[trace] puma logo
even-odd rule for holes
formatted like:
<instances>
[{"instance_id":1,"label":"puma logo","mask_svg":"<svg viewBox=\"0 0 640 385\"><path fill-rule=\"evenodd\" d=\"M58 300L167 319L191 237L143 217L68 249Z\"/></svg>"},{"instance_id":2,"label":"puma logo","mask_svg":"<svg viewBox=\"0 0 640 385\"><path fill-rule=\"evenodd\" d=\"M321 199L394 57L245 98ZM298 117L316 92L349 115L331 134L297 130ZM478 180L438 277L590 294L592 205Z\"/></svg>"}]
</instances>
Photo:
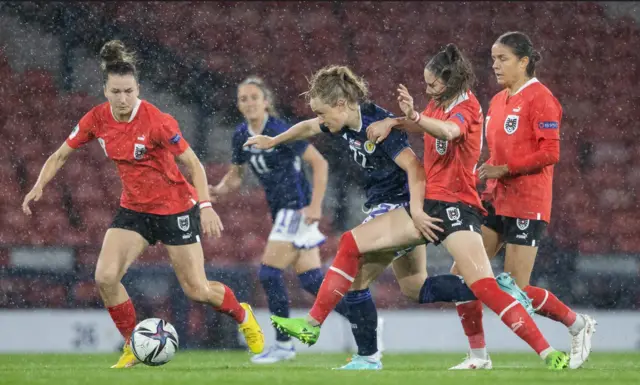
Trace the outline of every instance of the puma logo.
<instances>
[{"instance_id":1,"label":"puma logo","mask_svg":"<svg viewBox=\"0 0 640 385\"><path fill-rule=\"evenodd\" d=\"M511 328L513 332L515 332L521 327L524 325L524 321L522 317L520 317L519 321L515 322L510 325L510 329Z\"/></svg>"},{"instance_id":2,"label":"puma logo","mask_svg":"<svg viewBox=\"0 0 640 385\"><path fill-rule=\"evenodd\" d=\"M513 112L517 113L521 111L521 106L517 106L519 107L513 109Z\"/></svg>"}]
</instances>

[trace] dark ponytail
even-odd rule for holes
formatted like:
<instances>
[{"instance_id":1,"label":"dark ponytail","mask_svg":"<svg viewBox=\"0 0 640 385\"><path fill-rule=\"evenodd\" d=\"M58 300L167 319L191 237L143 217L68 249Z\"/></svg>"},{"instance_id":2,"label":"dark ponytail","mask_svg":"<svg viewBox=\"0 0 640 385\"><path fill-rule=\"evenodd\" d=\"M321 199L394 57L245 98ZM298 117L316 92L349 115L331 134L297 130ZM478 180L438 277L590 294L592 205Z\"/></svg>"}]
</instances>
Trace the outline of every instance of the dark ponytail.
<instances>
[{"instance_id":1,"label":"dark ponytail","mask_svg":"<svg viewBox=\"0 0 640 385\"><path fill-rule=\"evenodd\" d=\"M122 41L118 40L111 40L104 44L100 51L101 67L103 74L103 80L106 85L106 83L110 74L123 76L124 75L133 75L137 82L138 78L138 74L136 68L136 57L134 52L128 51Z\"/></svg>"},{"instance_id":2,"label":"dark ponytail","mask_svg":"<svg viewBox=\"0 0 640 385\"><path fill-rule=\"evenodd\" d=\"M499 37L496 42L509 47L513 53L515 55L520 59L524 57L528 57L529 61L526 68L526 75L531 78L535 76L536 63L540 61L542 58L541 54L533 48L533 45L529 37L525 34L521 32L507 32Z\"/></svg>"},{"instance_id":3,"label":"dark ponytail","mask_svg":"<svg viewBox=\"0 0 640 385\"><path fill-rule=\"evenodd\" d=\"M442 50L435 55L426 65L425 69L431 72L445 84L445 89L440 93L432 97L438 106L445 104L462 93L469 91L475 82L475 77L471 63L466 58L455 44L450 43Z\"/></svg>"}]
</instances>

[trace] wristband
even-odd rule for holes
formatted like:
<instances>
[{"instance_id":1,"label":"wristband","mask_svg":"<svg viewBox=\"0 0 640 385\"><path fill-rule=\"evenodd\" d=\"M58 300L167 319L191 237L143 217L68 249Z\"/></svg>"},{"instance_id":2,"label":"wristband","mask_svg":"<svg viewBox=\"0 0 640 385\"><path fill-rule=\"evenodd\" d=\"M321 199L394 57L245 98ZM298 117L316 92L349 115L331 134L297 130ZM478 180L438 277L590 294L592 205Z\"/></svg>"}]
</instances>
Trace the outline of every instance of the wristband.
<instances>
[{"instance_id":1,"label":"wristband","mask_svg":"<svg viewBox=\"0 0 640 385\"><path fill-rule=\"evenodd\" d=\"M208 207L211 208L212 208L212 204L211 201L203 201L199 203L199 207L201 210Z\"/></svg>"},{"instance_id":2,"label":"wristband","mask_svg":"<svg viewBox=\"0 0 640 385\"><path fill-rule=\"evenodd\" d=\"M414 113L412 117L411 116L411 120L417 123L421 120L421 114L414 110Z\"/></svg>"}]
</instances>

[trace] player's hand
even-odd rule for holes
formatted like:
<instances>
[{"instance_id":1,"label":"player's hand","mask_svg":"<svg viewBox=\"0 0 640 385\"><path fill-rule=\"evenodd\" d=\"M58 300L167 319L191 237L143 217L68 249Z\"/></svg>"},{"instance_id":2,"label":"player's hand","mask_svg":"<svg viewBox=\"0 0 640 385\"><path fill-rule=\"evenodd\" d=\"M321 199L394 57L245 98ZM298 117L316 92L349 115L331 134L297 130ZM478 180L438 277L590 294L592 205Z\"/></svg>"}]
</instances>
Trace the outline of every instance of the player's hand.
<instances>
[{"instance_id":1,"label":"player's hand","mask_svg":"<svg viewBox=\"0 0 640 385\"><path fill-rule=\"evenodd\" d=\"M397 90L399 95L398 98L399 106L402 111L407 118L412 118L414 111L414 103L413 99L408 90L404 85L400 84L398 90Z\"/></svg>"},{"instance_id":2,"label":"player's hand","mask_svg":"<svg viewBox=\"0 0 640 385\"><path fill-rule=\"evenodd\" d=\"M36 202L40 200L43 194L43 189L38 186L34 186L32 189L25 197L22 204L22 209L25 214L29 215L33 214L32 213L30 209L29 204L32 200Z\"/></svg>"},{"instance_id":3,"label":"player's hand","mask_svg":"<svg viewBox=\"0 0 640 385\"><path fill-rule=\"evenodd\" d=\"M217 238L221 237L221 233L224 229L220 218L213 208L209 207L206 207L200 211L201 223L201 229L204 236L213 236Z\"/></svg>"},{"instance_id":4,"label":"player's hand","mask_svg":"<svg viewBox=\"0 0 640 385\"><path fill-rule=\"evenodd\" d=\"M439 239L435 232L438 231L444 233L443 229L437 225L438 222L442 222L442 219L438 218L431 217L422 210L412 210L411 214L414 225L420 232L424 238L433 243Z\"/></svg>"},{"instance_id":5,"label":"player's hand","mask_svg":"<svg viewBox=\"0 0 640 385\"><path fill-rule=\"evenodd\" d=\"M312 223L320 221L322 214L322 208L320 207L316 207L309 205L311 206L307 206L302 209L302 214L304 215L306 224L312 224Z\"/></svg>"},{"instance_id":6,"label":"player's hand","mask_svg":"<svg viewBox=\"0 0 640 385\"><path fill-rule=\"evenodd\" d=\"M387 138L391 131L393 126L393 122L388 119L383 120L374 122L368 126L367 131L367 136L368 140L376 144L380 143Z\"/></svg>"},{"instance_id":7,"label":"player's hand","mask_svg":"<svg viewBox=\"0 0 640 385\"><path fill-rule=\"evenodd\" d=\"M496 166L485 163L478 169L478 175L481 180L492 179L499 179L509 174L508 165Z\"/></svg>"},{"instance_id":8,"label":"player's hand","mask_svg":"<svg viewBox=\"0 0 640 385\"><path fill-rule=\"evenodd\" d=\"M258 149L265 150L274 147L273 142L273 138L268 136L262 135L256 135L249 138L243 145L243 147L253 146Z\"/></svg>"}]
</instances>

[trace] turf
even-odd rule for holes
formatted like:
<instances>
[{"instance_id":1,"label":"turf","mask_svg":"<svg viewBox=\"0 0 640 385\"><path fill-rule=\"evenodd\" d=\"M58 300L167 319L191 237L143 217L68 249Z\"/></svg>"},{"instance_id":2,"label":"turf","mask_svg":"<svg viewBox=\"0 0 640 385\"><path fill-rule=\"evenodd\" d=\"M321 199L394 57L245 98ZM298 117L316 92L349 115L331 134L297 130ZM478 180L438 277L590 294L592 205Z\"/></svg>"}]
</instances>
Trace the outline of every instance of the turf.
<instances>
[{"instance_id":1,"label":"turf","mask_svg":"<svg viewBox=\"0 0 640 385\"><path fill-rule=\"evenodd\" d=\"M0 355L0 384L58 384L71 385L75 384L104 385L146 384L160 385L164 384L213 385L253 384L258 385L272 384L363 385L390 384L462 384L466 385L485 384L545 384L581 384L640 384L640 353L620 354L593 354L589 362L580 370L556 372L546 370L541 360L532 354L496 354L492 355L494 371L450 372L445 369L460 362L462 356L458 354L414 354L408 355L386 354L384 358L384 370L380 372L355 372L333 371L329 369L346 362L346 355L324 354L313 355L307 354L300 355L295 361L271 366L258 366L248 363L248 354L239 352L190 352L179 352L173 361L162 367L147 367L139 365L132 369L120 370L108 369L118 358L118 354L56 355L45 354L15 355Z\"/></svg>"}]
</instances>

